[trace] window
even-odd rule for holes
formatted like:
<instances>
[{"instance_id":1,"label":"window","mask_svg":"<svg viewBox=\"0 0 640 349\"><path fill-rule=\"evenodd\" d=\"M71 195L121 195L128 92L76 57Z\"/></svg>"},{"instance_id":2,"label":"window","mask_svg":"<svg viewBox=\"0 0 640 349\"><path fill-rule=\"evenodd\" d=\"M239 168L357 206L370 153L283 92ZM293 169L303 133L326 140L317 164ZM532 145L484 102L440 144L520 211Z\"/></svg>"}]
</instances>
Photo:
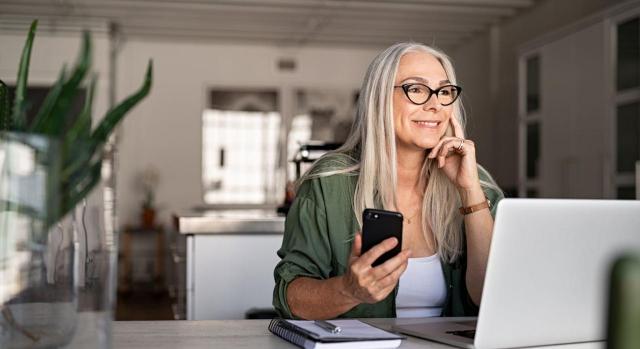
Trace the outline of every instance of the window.
<instances>
[{"instance_id":1,"label":"window","mask_svg":"<svg viewBox=\"0 0 640 349\"><path fill-rule=\"evenodd\" d=\"M527 113L531 113L540 109L540 63L539 56L534 56L527 59L526 64L526 107Z\"/></svg>"},{"instance_id":2,"label":"window","mask_svg":"<svg viewBox=\"0 0 640 349\"><path fill-rule=\"evenodd\" d=\"M617 189L617 198L620 199L636 199L636 190L635 186L629 185L631 186L619 186Z\"/></svg>"},{"instance_id":3,"label":"window","mask_svg":"<svg viewBox=\"0 0 640 349\"><path fill-rule=\"evenodd\" d=\"M528 179L534 179L538 177L539 171L540 143L540 122L538 121L527 123L526 140L526 171Z\"/></svg>"},{"instance_id":4,"label":"window","mask_svg":"<svg viewBox=\"0 0 640 349\"><path fill-rule=\"evenodd\" d=\"M519 172L518 197L537 197L539 194L541 158L541 132L542 128L541 123L542 114L541 95L540 87L541 83L541 60L539 51L522 54L519 61L519 121L519 133L520 137L519 146L519 155L520 159Z\"/></svg>"},{"instance_id":5,"label":"window","mask_svg":"<svg viewBox=\"0 0 640 349\"><path fill-rule=\"evenodd\" d=\"M357 92L346 89L301 88L295 91L295 108L290 130L287 159L292 160L302 144L311 142L318 143L328 143L343 144L347 137L354 119L357 97ZM288 176L289 180L297 179L296 167L291 161L288 167ZM305 172L311 165L311 163L304 163L299 165L301 174Z\"/></svg>"},{"instance_id":6,"label":"window","mask_svg":"<svg viewBox=\"0 0 640 349\"><path fill-rule=\"evenodd\" d=\"M631 199L636 198L636 192L637 164L640 159L640 18L637 14L634 16L621 18L614 26L616 40L614 42L616 55L615 60L614 83L616 95L613 108L615 127L615 166L613 174L615 183L615 196L620 199Z\"/></svg>"},{"instance_id":7,"label":"window","mask_svg":"<svg viewBox=\"0 0 640 349\"><path fill-rule=\"evenodd\" d=\"M635 172L635 165L636 161L640 160L640 102L636 102L624 105L617 106L617 173Z\"/></svg>"},{"instance_id":8,"label":"window","mask_svg":"<svg viewBox=\"0 0 640 349\"><path fill-rule=\"evenodd\" d=\"M617 69L616 73L617 79L617 90L620 91L632 88L640 87L640 16L621 23L617 25Z\"/></svg>"},{"instance_id":9,"label":"window","mask_svg":"<svg viewBox=\"0 0 640 349\"><path fill-rule=\"evenodd\" d=\"M310 115L304 114L294 116L292 121L288 139L287 156L287 160L292 160L302 144L307 143L311 140L311 130L313 121ZM288 178L291 180L295 180L297 176L295 171L295 167L289 164L288 169ZM306 169L302 169L303 173Z\"/></svg>"},{"instance_id":10,"label":"window","mask_svg":"<svg viewBox=\"0 0 640 349\"><path fill-rule=\"evenodd\" d=\"M203 111L203 171L204 203L209 204L271 204L277 202L279 197L277 191L277 165L278 144L281 116L277 110L277 93L273 91L225 91L217 90L211 92L211 107Z\"/></svg>"}]
</instances>

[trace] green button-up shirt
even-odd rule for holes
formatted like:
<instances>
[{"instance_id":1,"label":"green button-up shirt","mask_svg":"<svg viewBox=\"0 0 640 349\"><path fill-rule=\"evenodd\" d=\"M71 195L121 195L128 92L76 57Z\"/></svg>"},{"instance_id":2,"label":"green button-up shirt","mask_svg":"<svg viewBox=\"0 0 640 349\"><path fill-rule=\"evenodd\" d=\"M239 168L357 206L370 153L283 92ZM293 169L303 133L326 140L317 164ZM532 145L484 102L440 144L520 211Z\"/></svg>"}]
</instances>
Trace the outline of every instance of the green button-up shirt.
<instances>
[{"instance_id":1,"label":"green button-up shirt","mask_svg":"<svg viewBox=\"0 0 640 349\"><path fill-rule=\"evenodd\" d=\"M299 277L308 277L318 279L326 279L345 274L354 234L360 230L352 205L357 179L357 175L340 174L306 180L300 187L286 219L283 242L278 254L281 260L274 269L275 285L272 303L282 318L296 318L291 312L286 300L287 287L292 280ZM453 263L442 262L443 272L447 287L447 297L441 316L477 316L478 308L471 299L465 285L466 251ZM374 304L361 304L339 316L344 318L389 317L396 317L395 302L398 286L386 299ZM496 204L502 197L501 192L485 189L485 194L492 204L491 214L495 215ZM486 176L480 171L480 180L487 180Z\"/></svg>"}]
</instances>

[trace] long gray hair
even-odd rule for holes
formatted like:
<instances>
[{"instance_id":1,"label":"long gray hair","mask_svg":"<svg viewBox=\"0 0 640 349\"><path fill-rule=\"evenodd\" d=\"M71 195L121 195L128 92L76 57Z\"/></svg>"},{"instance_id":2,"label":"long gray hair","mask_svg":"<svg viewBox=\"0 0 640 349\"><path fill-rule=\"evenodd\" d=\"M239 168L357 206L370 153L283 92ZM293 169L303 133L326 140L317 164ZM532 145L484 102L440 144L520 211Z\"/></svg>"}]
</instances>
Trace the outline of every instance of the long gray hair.
<instances>
[{"instance_id":1,"label":"long gray hair","mask_svg":"<svg viewBox=\"0 0 640 349\"><path fill-rule=\"evenodd\" d=\"M380 53L368 67L360 92L355 120L351 132L344 145L335 151L325 155L323 161L316 162L331 166L314 166L300 179L299 183L312 178L341 174L358 175L353 204L353 210L360 226L362 226L361 212L366 208L381 208L389 210L397 210L396 187L397 183L396 140L393 113L393 87L400 59L407 52L425 52L434 56L442 65L450 82L456 85L456 76L451 62L447 55L437 49L418 43L397 43ZM462 217L457 208L461 205L458 192L455 186L437 166L437 159L429 159L425 157L421 172L421 180L426 181L421 211L422 215L421 223L423 232L432 231L435 239L437 251L443 260L450 262L455 261L463 251L465 241L462 231ZM456 117L464 129L466 122L462 101L458 100L453 105L452 117ZM478 166L479 171L483 172L488 181L481 181L481 187L500 190L486 170ZM450 125L445 134L454 135Z\"/></svg>"}]
</instances>

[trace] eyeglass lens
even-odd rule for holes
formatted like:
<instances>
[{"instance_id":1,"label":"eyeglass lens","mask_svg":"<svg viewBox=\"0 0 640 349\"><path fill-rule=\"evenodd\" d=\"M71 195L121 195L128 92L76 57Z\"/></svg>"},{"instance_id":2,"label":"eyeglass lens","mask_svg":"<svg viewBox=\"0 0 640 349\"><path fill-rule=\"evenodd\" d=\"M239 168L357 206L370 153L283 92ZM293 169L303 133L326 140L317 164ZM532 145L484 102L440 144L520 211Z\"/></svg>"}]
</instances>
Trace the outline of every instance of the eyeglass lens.
<instances>
[{"instance_id":1,"label":"eyeglass lens","mask_svg":"<svg viewBox=\"0 0 640 349\"><path fill-rule=\"evenodd\" d=\"M412 84L407 86L405 90L407 96L413 103L418 104L424 104L430 98L431 92L427 86L420 84ZM437 99L440 104L444 105L448 105L454 102L458 96L458 90L455 86L451 85L447 85L440 88L434 91L435 93L437 90Z\"/></svg>"}]
</instances>

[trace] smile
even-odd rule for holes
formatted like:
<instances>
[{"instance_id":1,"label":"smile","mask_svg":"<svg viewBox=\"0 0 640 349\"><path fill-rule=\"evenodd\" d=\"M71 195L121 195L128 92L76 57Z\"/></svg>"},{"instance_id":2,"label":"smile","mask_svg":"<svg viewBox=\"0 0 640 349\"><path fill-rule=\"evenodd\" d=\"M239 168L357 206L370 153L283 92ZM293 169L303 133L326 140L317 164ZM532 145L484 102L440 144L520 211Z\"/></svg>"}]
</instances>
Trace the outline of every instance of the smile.
<instances>
[{"instance_id":1,"label":"smile","mask_svg":"<svg viewBox=\"0 0 640 349\"><path fill-rule=\"evenodd\" d=\"M436 128L439 126L440 122L438 121L419 121L415 120L411 122L415 123L418 127L425 128Z\"/></svg>"}]
</instances>

